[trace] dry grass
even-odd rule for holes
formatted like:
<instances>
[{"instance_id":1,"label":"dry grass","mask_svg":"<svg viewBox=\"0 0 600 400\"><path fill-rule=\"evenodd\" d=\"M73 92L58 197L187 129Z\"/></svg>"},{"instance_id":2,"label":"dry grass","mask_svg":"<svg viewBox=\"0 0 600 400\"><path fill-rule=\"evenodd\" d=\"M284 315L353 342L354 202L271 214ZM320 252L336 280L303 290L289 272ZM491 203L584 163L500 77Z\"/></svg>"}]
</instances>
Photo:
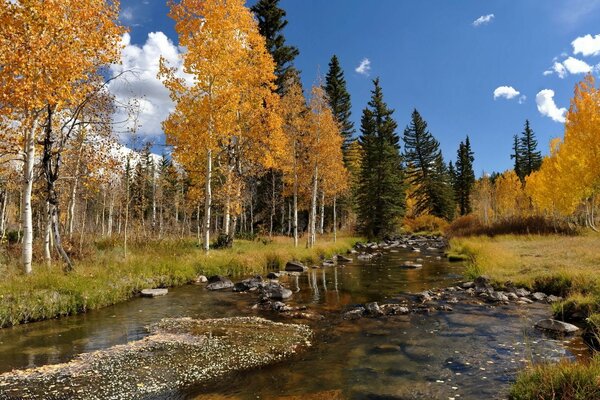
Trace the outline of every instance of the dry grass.
<instances>
[{"instance_id":1,"label":"dry grass","mask_svg":"<svg viewBox=\"0 0 600 400\"><path fill-rule=\"evenodd\" d=\"M335 244L329 237L322 237L313 249L307 249L302 246L295 248L290 238L276 238L272 241L236 241L232 249L214 250L207 255L191 240L169 240L132 244L126 258L116 242L99 242L89 257L77 262L75 271L64 275L59 264L50 267L35 264L33 274L26 276L22 275L16 262L3 266L1 271L3 278L0 284L0 327L74 314L111 305L129 299L145 288L169 287L182 285L193 281L198 274L212 275L216 274L237 276L258 273L282 267L288 260L295 259L307 262L315 262L320 258L344 252L355 244L358 238L342 237Z\"/></svg>"}]
</instances>

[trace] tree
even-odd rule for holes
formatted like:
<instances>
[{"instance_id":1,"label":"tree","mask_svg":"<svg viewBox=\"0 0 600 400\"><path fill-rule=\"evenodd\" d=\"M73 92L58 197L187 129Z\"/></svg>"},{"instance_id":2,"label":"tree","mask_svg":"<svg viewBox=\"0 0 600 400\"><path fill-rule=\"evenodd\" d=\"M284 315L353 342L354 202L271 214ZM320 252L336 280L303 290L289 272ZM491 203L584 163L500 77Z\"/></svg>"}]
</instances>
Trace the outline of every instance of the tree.
<instances>
[{"instance_id":1,"label":"tree","mask_svg":"<svg viewBox=\"0 0 600 400\"><path fill-rule=\"evenodd\" d=\"M522 181L533 172L540 169L542 162L541 152L537 151L537 146L538 144L533 131L528 120L526 120L524 130L519 141L518 152L521 165L519 167L521 175L520 177Z\"/></svg>"},{"instance_id":2,"label":"tree","mask_svg":"<svg viewBox=\"0 0 600 400\"><path fill-rule=\"evenodd\" d=\"M520 141L518 135L513 135L513 144L511 157L514 161L514 171L521 181L523 176L522 166L523 163L520 148Z\"/></svg>"},{"instance_id":3,"label":"tree","mask_svg":"<svg viewBox=\"0 0 600 400\"><path fill-rule=\"evenodd\" d=\"M472 210L470 198L475 181L475 176L473 168L474 155L470 143L469 137L467 135L465 142L461 142L458 150L455 171L453 172L454 167L450 163L449 166L450 176L453 177L453 184L457 202L459 207L460 215L464 215L469 214Z\"/></svg>"},{"instance_id":4,"label":"tree","mask_svg":"<svg viewBox=\"0 0 600 400\"><path fill-rule=\"evenodd\" d=\"M299 54L299 50L293 46L286 45L286 41L282 32L289 22L285 18L287 12L278 6L280 0L259 0L251 9L258 20L258 26L260 34L266 38L266 47L275 62L275 73L277 77L276 82L278 93L283 94L285 90L284 86L291 74L295 73L295 69L293 66L293 61Z\"/></svg>"},{"instance_id":5,"label":"tree","mask_svg":"<svg viewBox=\"0 0 600 400\"><path fill-rule=\"evenodd\" d=\"M163 125L169 143L175 146L173 155L186 169L195 185L204 185L204 198L203 247L208 252L210 244L211 214L213 202L213 174L224 176L228 194L233 182L233 168L238 165L243 147L252 146L257 157L264 164L273 163L273 154L263 144L283 141L280 134L281 122L276 113L278 96L273 95L275 78L274 71L275 66L265 47L265 39L260 35L255 21L242 0L231 0L226 2L215 0L183 0L178 4L170 3L171 9L170 16L175 20L180 44L188 50L183 56L184 72L195 77L191 85L161 60L160 76L165 78L165 83L176 106Z\"/></svg>"},{"instance_id":6,"label":"tree","mask_svg":"<svg viewBox=\"0 0 600 400\"><path fill-rule=\"evenodd\" d=\"M396 132L397 124L392 117L394 110L390 109L384 101L379 79L375 79L371 99L361 118L361 135L359 139L362 150L362 159L360 165L359 191L357 197L359 218L361 231L369 237L379 237L389 234L393 234L405 212L405 195L404 174L400 149L400 139Z\"/></svg>"},{"instance_id":7,"label":"tree","mask_svg":"<svg viewBox=\"0 0 600 400\"><path fill-rule=\"evenodd\" d=\"M405 151L404 155L407 168L407 177L410 183L415 189L412 195L415 201L415 214L430 213L438 217L449 219L453 219L455 205L450 176L446 165L443 160L442 154L438 142L427 129L427 124L415 109L412 114L411 124L405 129L404 134Z\"/></svg>"},{"instance_id":8,"label":"tree","mask_svg":"<svg viewBox=\"0 0 600 400\"><path fill-rule=\"evenodd\" d=\"M93 89L94 78L102 65L117 62L119 54L118 42L123 29L117 25L119 1L107 2L103 0L78 0L48 1L38 0L16 1L2 0L0 8L0 103L0 112L4 118L21 121L18 135L22 150L20 157L23 163L22 200L22 215L23 237L22 262L25 273L31 273L33 229L31 197L36 148L40 135L52 139L52 117L68 107L81 104ZM58 164L55 158L53 171L46 167L44 171L58 178ZM49 186L48 195L52 202L54 197Z\"/></svg>"},{"instance_id":9,"label":"tree","mask_svg":"<svg viewBox=\"0 0 600 400\"><path fill-rule=\"evenodd\" d=\"M340 132L344 139L343 146L344 154L346 154L348 147L352 141L352 138L355 131L354 124L350 119L351 113L351 108L350 95L347 90L343 71L339 63L337 56L333 55L329 65L329 70L326 76L326 81L325 89L331 110L336 120L340 126Z\"/></svg>"}]
</instances>

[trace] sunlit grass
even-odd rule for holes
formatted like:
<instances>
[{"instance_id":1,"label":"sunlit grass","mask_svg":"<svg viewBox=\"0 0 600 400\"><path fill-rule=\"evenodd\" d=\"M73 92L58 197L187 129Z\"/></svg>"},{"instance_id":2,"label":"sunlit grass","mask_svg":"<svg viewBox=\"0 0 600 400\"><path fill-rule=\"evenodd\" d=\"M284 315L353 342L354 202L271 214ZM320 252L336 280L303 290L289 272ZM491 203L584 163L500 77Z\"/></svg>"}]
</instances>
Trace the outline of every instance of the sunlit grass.
<instances>
[{"instance_id":1,"label":"sunlit grass","mask_svg":"<svg viewBox=\"0 0 600 400\"><path fill-rule=\"evenodd\" d=\"M199 274L210 275L217 274L237 276L264 272L268 269L282 268L288 260L294 259L310 263L331 255L344 252L355 244L358 238L346 237L339 238L335 244L331 238L323 237L313 249L307 249L301 245L295 249L290 238L275 238L271 241L236 241L232 249L213 250L207 255L191 240L165 240L158 242L139 243L131 246L126 258L122 248L103 242L98 243L91 256L77 262L75 271L65 275L57 263L51 267L36 264L33 275L23 276L16 264L5 267L0 285L0 327L74 314L111 305L128 299L146 288L179 286L193 281Z\"/></svg>"}]
</instances>

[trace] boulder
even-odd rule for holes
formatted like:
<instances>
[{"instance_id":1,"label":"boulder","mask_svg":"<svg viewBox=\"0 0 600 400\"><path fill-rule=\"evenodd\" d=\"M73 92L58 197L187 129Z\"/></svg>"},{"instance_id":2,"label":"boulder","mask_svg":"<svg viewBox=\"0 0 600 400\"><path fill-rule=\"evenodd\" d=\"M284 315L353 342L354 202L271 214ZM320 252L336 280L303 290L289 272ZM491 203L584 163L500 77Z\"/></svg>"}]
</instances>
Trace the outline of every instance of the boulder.
<instances>
[{"instance_id":1,"label":"boulder","mask_svg":"<svg viewBox=\"0 0 600 400\"><path fill-rule=\"evenodd\" d=\"M461 284L461 287L464 289L468 289L476 287L474 282L465 282Z\"/></svg>"},{"instance_id":2,"label":"boulder","mask_svg":"<svg viewBox=\"0 0 600 400\"><path fill-rule=\"evenodd\" d=\"M360 260L371 260L374 256L372 254L366 253L362 253L357 256L357 258Z\"/></svg>"},{"instance_id":3,"label":"boulder","mask_svg":"<svg viewBox=\"0 0 600 400\"><path fill-rule=\"evenodd\" d=\"M275 272L271 272L266 275L267 279L280 279L278 278L282 275L279 273Z\"/></svg>"},{"instance_id":4,"label":"boulder","mask_svg":"<svg viewBox=\"0 0 600 400\"><path fill-rule=\"evenodd\" d=\"M424 265L411 262L406 262L402 264L401 263L400 268L407 269L420 269Z\"/></svg>"},{"instance_id":5,"label":"boulder","mask_svg":"<svg viewBox=\"0 0 600 400\"><path fill-rule=\"evenodd\" d=\"M366 311L364 307L360 307L355 309L348 311L343 314L344 319L356 319L362 317L363 315Z\"/></svg>"},{"instance_id":6,"label":"boulder","mask_svg":"<svg viewBox=\"0 0 600 400\"><path fill-rule=\"evenodd\" d=\"M259 286L263 284L263 279L261 276L257 275L257 276L235 283L233 290L235 292L244 292L257 289Z\"/></svg>"},{"instance_id":7,"label":"boulder","mask_svg":"<svg viewBox=\"0 0 600 400\"><path fill-rule=\"evenodd\" d=\"M278 283L270 282L260 287L261 294L263 298L277 300L283 300L288 298L292 296L292 291L286 288Z\"/></svg>"},{"instance_id":8,"label":"boulder","mask_svg":"<svg viewBox=\"0 0 600 400\"><path fill-rule=\"evenodd\" d=\"M407 307L396 304L385 304L380 306L380 309L387 315L404 315L409 313L411 311Z\"/></svg>"},{"instance_id":9,"label":"boulder","mask_svg":"<svg viewBox=\"0 0 600 400\"><path fill-rule=\"evenodd\" d=\"M377 302L373 302L365 304L365 308L366 312L369 316L380 316L384 315L384 313L381 309Z\"/></svg>"},{"instance_id":10,"label":"boulder","mask_svg":"<svg viewBox=\"0 0 600 400\"><path fill-rule=\"evenodd\" d=\"M431 301L432 299L431 293L428 291L424 291L422 292L417 294L417 298L418 297L420 301L425 302Z\"/></svg>"},{"instance_id":11,"label":"boulder","mask_svg":"<svg viewBox=\"0 0 600 400\"><path fill-rule=\"evenodd\" d=\"M576 326L571 324L556 320L550 319L543 319L545 320L538 321L535 325L536 328L553 332L559 334L571 334L576 332L580 329Z\"/></svg>"},{"instance_id":12,"label":"boulder","mask_svg":"<svg viewBox=\"0 0 600 400\"><path fill-rule=\"evenodd\" d=\"M474 281L475 287L483 287L487 288L491 287L491 282L490 278L484 275L477 277Z\"/></svg>"},{"instance_id":13,"label":"boulder","mask_svg":"<svg viewBox=\"0 0 600 400\"><path fill-rule=\"evenodd\" d=\"M541 292L536 292L531 295L532 299L536 301L545 301L547 297L547 295Z\"/></svg>"},{"instance_id":14,"label":"boulder","mask_svg":"<svg viewBox=\"0 0 600 400\"><path fill-rule=\"evenodd\" d=\"M563 300L563 298L558 296L557 296L552 295L548 296L547 299L546 299L548 303L553 303L558 302Z\"/></svg>"},{"instance_id":15,"label":"boulder","mask_svg":"<svg viewBox=\"0 0 600 400\"><path fill-rule=\"evenodd\" d=\"M161 288L157 289L143 289L141 292L142 297L148 297L152 298L165 295L168 293L168 289L164 288Z\"/></svg>"},{"instance_id":16,"label":"boulder","mask_svg":"<svg viewBox=\"0 0 600 400\"><path fill-rule=\"evenodd\" d=\"M335 262L331 260L325 260L322 262L322 266L325 267L331 267L335 266Z\"/></svg>"},{"instance_id":17,"label":"boulder","mask_svg":"<svg viewBox=\"0 0 600 400\"><path fill-rule=\"evenodd\" d=\"M201 283L205 283L209 280L208 279L205 275L198 275L194 281L194 283L200 284Z\"/></svg>"},{"instance_id":18,"label":"boulder","mask_svg":"<svg viewBox=\"0 0 600 400\"><path fill-rule=\"evenodd\" d=\"M308 268L300 262L298 261L291 261L287 262L285 267L285 271L292 272L304 272L308 270Z\"/></svg>"},{"instance_id":19,"label":"boulder","mask_svg":"<svg viewBox=\"0 0 600 400\"><path fill-rule=\"evenodd\" d=\"M497 302L508 302L509 300L509 298L504 294L505 293L500 291L497 291L489 293L490 299Z\"/></svg>"},{"instance_id":20,"label":"boulder","mask_svg":"<svg viewBox=\"0 0 600 400\"><path fill-rule=\"evenodd\" d=\"M519 297L525 297L530 295L530 293L528 290L521 288L516 288L511 291Z\"/></svg>"},{"instance_id":21,"label":"boulder","mask_svg":"<svg viewBox=\"0 0 600 400\"><path fill-rule=\"evenodd\" d=\"M232 288L234 285L232 281L229 278L218 275L217 275L209 277L208 280L208 284L206 287L207 289L212 291L225 289Z\"/></svg>"}]
</instances>

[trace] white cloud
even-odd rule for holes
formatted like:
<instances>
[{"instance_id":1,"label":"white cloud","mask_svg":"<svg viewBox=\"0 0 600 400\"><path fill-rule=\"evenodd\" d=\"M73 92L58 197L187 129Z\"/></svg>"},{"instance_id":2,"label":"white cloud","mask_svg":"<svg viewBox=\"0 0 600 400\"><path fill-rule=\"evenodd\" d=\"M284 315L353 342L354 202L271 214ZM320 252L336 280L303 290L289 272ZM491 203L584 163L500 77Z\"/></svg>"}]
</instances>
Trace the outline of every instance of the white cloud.
<instances>
[{"instance_id":1,"label":"white cloud","mask_svg":"<svg viewBox=\"0 0 600 400\"><path fill-rule=\"evenodd\" d=\"M499 98L504 98L509 100L514 98L520 95L520 92L515 89L511 86L500 86L494 90L494 100L498 99Z\"/></svg>"},{"instance_id":2,"label":"white cloud","mask_svg":"<svg viewBox=\"0 0 600 400\"><path fill-rule=\"evenodd\" d=\"M584 56L595 56L600 55L600 34L593 36L589 34L581 37L576 38L572 43L573 49L574 54L581 54Z\"/></svg>"},{"instance_id":3,"label":"white cloud","mask_svg":"<svg viewBox=\"0 0 600 400\"><path fill-rule=\"evenodd\" d=\"M124 72L123 75L109 84L109 90L115 97L118 104L131 104L136 101L139 106L137 125L138 125L138 135L146 137L157 137L163 132L161 123L173 109L174 105L169 97L169 92L157 77L160 57L164 57L169 64L177 69L177 75L191 82L191 77L184 74L182 68L181 50L162 32L149 32L145 45L139 46L131 43L129 34L125 33L122 39L123 48L121 56L122 64L111 66L112 77ZM118 131L125 131L132 128L134 122L128 118L127 110L121 107L114 116L115 122L127 121L124 125L116 127Z\"/></svg>"},{"instance_id":4,"label":"white cloud","mask_svg":"<svg viewBox=\"0 0 600 400\"><path fill-rule=\"evenodd\" d=\"M555 92L550 89L544 89L539 92L536 96L536 102L538 110L541 114L550 118L556 122L564 123L566 121L565 117L567 110L566 108L558 108L554 100Z\"/></svg>"},{"instance_id":5,"label":"white cloud","mask_svg":"<svg viewBox=\"0 0 600 400\"><path fill-rule=\"evenodd\" d=\"M130 7L127 7L123 8L120 14L120 19L123 21L132 21L134 17L134 13L132 8Z\"/></svg>"},{"instance_id":6,"label":"white cloud","mask_svg":"<svg viewBox=\"0 0 600 400\"><path fill-rule=\"evenodd\" d=\"M364 58L359 65L355 70L358 73L367 76L369 75L371 68L371 63L369 59L368 58Z\"/></svg>"},{"instance_id":7,"label":"white cloud","mask_svg":"<svg viewBox=\"0 0 600 400\"><path fill-rule=\"evenodd\" d=\"M490 14L482 16L481 16L474 21L473 21L472 25L475 27L480 27L478 26L485 25L491 23L495 16L494 14Z\"/></svg>"},{"instance_id":8,"label":"white cloud","mask_svg":"<svg viewBox=\"0 0 600 400\"><path fill-rule=\"evenodd\" d=\"M518 100L519 105L520 104L522 104L526 101L527 97L528 96L522 95L521 95Z\"/></svg>"},{"instance_id":9,"label":"white cloud","mask_svg":"<svg viewBox=\"0 0 600 400\"><path fill-rule=\"evenodd\" d=\"M594 67L583 61L573 57L569 57L561 62L555 60L552 67L548 70L544 71L544 76L550 75L556 73L561 79L566 77L569 74L585 74L594 71L598 67Z\"/></svg>"}]
</instances>

